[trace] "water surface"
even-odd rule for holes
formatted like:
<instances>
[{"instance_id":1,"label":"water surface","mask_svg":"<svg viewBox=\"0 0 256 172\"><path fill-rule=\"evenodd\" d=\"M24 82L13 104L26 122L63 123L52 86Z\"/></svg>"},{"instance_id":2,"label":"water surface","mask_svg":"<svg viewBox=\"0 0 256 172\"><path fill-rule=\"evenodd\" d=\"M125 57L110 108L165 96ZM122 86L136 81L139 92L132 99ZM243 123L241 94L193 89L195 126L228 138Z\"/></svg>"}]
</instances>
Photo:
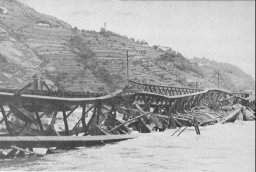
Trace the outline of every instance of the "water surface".
<instances>
[{"instance_id":1,"label":"water surface","mask_svg":"<svg viewBox=\"0 0 256 172\"><path fill-rule=\"evenodd\" d=\"M255 171L255 122L242 122L238 122L221 125L218 124L213 126L201 127L201 135L197 136L193 128L189 128L183 133L179 137L175 136L171 136L174 130L170 130L159 133L141 134L139 138L112 144L108 144L104 146L97 146L77 149L49 155L39 158L34 158L10 160L6 160L0 163L0 170L62 170L103 171L205 171L224 171L251 172Z\"/></svg>"}]
</instances>

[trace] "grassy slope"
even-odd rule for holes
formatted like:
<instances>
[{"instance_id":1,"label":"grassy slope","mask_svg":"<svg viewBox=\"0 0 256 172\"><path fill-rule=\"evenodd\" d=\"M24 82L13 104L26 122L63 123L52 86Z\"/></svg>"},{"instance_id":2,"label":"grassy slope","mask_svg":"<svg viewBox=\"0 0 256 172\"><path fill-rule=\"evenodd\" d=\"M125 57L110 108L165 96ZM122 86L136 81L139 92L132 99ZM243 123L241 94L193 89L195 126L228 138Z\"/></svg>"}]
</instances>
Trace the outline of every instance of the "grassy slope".
<instances>
[{"instance_id":1,"label":"grassy slope","mask_svg":"<svg viewBox=\"0 0 256 172\"><path fill-rule=\"evenodd\" d=\"M4 0L0 0L0 6L5 6L8 10L8 15L0 14L0 32L7 32L8 36L0 36L0 87L19 87L29 81L32 75L36 72L42 73L43 77L53 80L61 89L83 91L87 90L94 91L103 91L108 92L124 86L126 78L126 50L129 49L129 55L130 79L148 83L178 86L193 86L193 82L200 82L199 86L203 88L208 87L216 87L216 72L213 66L211 70L206 70L205 64L200 67L195 61L191 62L179 53L172 51L166 53L160 50L157 50L152 47L147 47L123 36L109 32L80 31L76 29L72 29L69 25L53 17L41 14L30 8L16 2ZM232 72L223 72L221 85L223 88L240 89L249 89L254 87L252 78L245 75L240 69L232 68ZM40 21L42 23L47 22L51 27L39 26Z\"/></svg>"}]
</instances>

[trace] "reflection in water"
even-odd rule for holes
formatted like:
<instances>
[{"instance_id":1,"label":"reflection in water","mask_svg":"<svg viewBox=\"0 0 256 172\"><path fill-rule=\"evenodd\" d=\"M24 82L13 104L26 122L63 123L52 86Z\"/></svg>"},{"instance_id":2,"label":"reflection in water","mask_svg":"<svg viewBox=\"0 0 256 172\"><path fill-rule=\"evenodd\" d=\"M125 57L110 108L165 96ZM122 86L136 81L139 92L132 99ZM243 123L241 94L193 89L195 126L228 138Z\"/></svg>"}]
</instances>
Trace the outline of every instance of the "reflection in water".
<instances>
[{"instance_id":1,"label":"reflection in water","mask_svg":"<svg viewBox=\"0 0 256 172\"><path fill-rule=\"evenodd\" d=\"M67 151L63 151L60 153L48 155L40 158L36 158L9 160L0 161L0 170L66 170L120 171L247 171L245 172L255 171L255 121L251 122L240 122L221 125L208 126L201 128L201 135L197 136L191 127L178 137L170 135L175 131L170 130L160 133L141 134L139 138L108 145L102 146L83 148Z\"/></svg>"}]
</instances>

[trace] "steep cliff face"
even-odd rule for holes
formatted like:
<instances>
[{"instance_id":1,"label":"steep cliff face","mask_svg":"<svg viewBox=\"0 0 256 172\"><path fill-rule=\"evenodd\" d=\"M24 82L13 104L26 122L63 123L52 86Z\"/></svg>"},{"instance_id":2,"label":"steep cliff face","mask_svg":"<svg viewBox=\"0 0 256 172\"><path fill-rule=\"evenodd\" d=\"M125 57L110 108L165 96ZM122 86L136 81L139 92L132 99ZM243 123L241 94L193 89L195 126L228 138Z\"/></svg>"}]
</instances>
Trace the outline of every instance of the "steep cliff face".
<instances>
[{"instance_id":1,"label":"steep cliff face","mask_svg":"<svg viewBox=\"0 0 256 172\"><path fill-rule=\"evenodd\" d=\"M143 42L137 42L109 31L94 32L94 31L77 30L64 22L50 16L41 14L23 4L10 0L0 0L0 6L5 8L9 11L5 13L0 12L0 88L7 88L13 87L18 88L30 81L33 74L39 73L46 79L52 80L56 85L65 90L104 92L109 92L124 87L126 79L127 65L126 55L128 49L129 61L129 79L148 83L175 86L195 86L195 82L200 88L216 87L216 81L208 79L210 75L214 75L214 69L208 71L207 68L195 61L191 61L171 49L167 52L156 46L150 47ZM253 79L246 75L240 69L233 73L225 72L224 78L221 84L222 88L243 89L248 89L255 87ZM229 80L233 82L225 82Z\"/></svg>"}]
</instances>

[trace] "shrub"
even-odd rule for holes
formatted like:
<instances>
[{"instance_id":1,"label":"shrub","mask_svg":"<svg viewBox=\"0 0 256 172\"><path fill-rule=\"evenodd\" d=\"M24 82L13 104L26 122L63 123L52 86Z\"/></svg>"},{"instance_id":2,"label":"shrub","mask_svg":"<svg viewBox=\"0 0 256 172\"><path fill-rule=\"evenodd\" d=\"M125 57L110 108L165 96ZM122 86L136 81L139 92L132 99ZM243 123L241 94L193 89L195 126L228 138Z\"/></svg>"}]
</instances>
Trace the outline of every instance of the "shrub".
<instances>
[{"instance_id":1,"label":"shrub","mask_svg":"<svg viewBox=\"0 0 256 172\"><path fill-rule=\"evenodd\" d=\"M131 41L134 42L135 42L135 39L134 38L130 38Z\"/></svg>"},{"instance_id":2,"label":"shrub","mask_svg":"<svg viewBox=\"0 0 256 172\"><path fill-rule=\"evenodd\" d=\"M167 50L164 54L160 55L160 59L162 60L166 60L172 62L173 66L174 66L178 69L182 71L191 72L193 72L201 76L203 76L203 73L199 66L192 63L180 53L172 50L172 49Z\"/></svg>"},{"instance_id":3,"label":"shrub","mask_svg":"<svg viewBox=\"0 0 256 172\"><path fill-rule=\"evenodd\" d=\"M128 38L127 36L123 36L119 34L105 29L106 28L101 28L99 33L101 33L99 34L105 37L108 37L113 36L125 39L129 39Z\"/></svg>"},{"instance_id":4,"label":"shrub","mask_svg":"<svg viewBox=\"0 0 256 172\"><path fill-rule=\"evenodd\" d=\"M101 35L105 35L106 33L106 32L105 28L101 28L100 31L100 32Z\"/></svg>"},{"instance_id":5,"label":"shrub","mask_svg":"<svg viewBox=\"0 0 256 172\"><path fill-rule=\"evenodd\" d=\"M158 48L158 46L157 45L153 45L153 47L156 51Z\"/></svg>"},{"instance_id":6,"label":"shrub","mask_svg":"<svg viewBox=\"0 0 256 172\"><path fill-rule=\"evenodd\" d=\"M88 45L81 37L77 36L76 37L72 37L70 40L71 47L75 48L79 50L79 55L84 58L86 59L91 58L96 54L90 49Z\"/></svg>"},{"instance_id":7,"label":"shrub","mask_svg":"<svg viewBox=\"0 0 256 172\"><path fill-rule=\"evenodd\" d=\"M1 54L0 55L0 62L7 63L6 57Z\"/></svg>"}]
</instances>

